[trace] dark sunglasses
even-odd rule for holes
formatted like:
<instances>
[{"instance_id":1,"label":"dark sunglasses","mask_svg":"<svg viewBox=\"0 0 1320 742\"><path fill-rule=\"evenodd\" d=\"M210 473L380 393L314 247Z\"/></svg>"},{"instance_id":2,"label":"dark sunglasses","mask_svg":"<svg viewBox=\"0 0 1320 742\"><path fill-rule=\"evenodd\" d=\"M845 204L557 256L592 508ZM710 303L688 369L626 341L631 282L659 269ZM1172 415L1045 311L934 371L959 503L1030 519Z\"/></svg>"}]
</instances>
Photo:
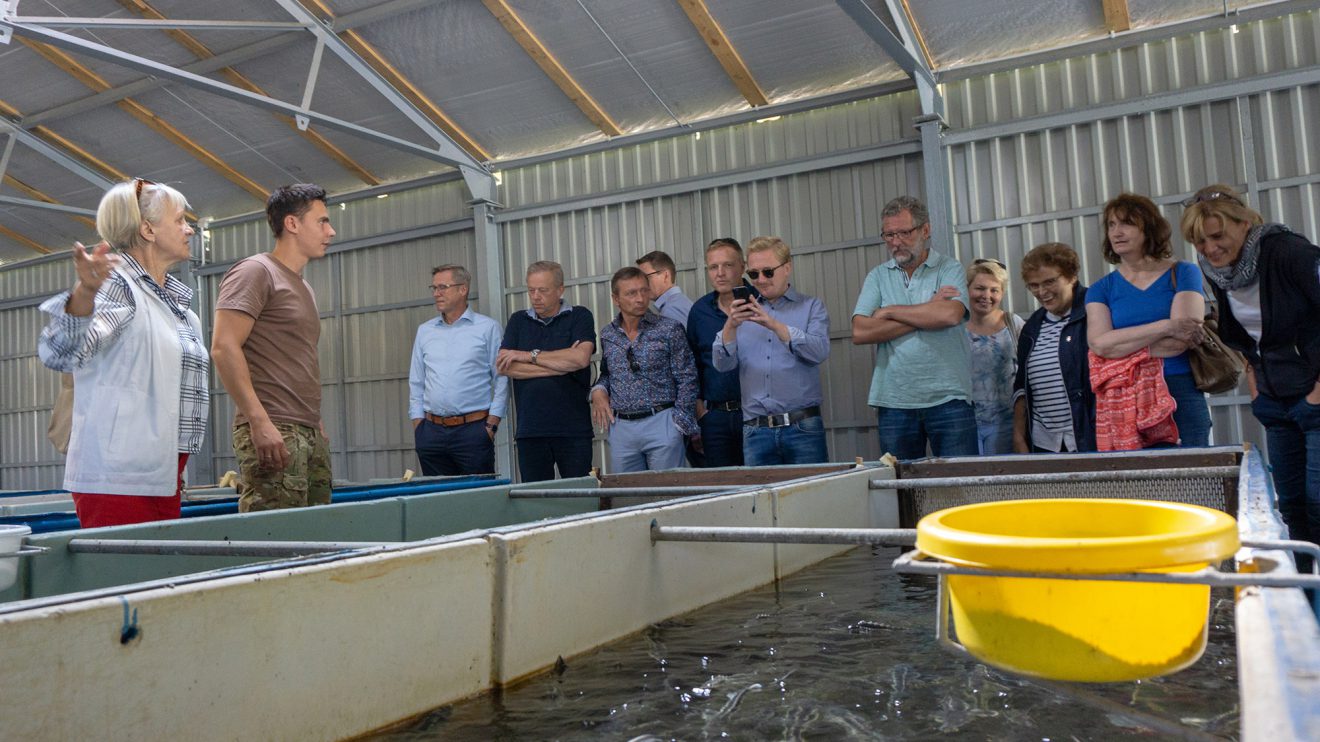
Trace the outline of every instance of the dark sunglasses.
<instances>
[{"instance_id":1,"label":"dark sunglasses","mask_svg":"<svg viewBox=\"0 0 1320 742\"><path fill-rule=\"evenodd\" d=\"M752 280L757 280L762 273L768 279L773 279L775 271L787 264L790 261L786 261L772 268L768 268L759 270L755 269L750 269L746 271L746 275Z\"/></svg>"},{"instance_id":2,"label":"dark sunglasses","mask_svg":"<svg viewBox=\"0 0 1320 742\"><path fill-rule=\"evenodd\" d=\"M973 261L973 265L993 264L1003 269L1007 269L1006 264L997 259L991 258L980 258Z\"/></svg>"},{"instance_id":3,"label":"dark sunglasses","mask_svg":"<svg viewBox=\"0 0 1320 742\"><path fill-rule=\"evenodd\" d=\"M1241 199L1233 193L1217 191L1195 195L1180 202L1184 208L1188 208L1198 203L1206 202L1216 200L1227 200L1240 205L1245 206Z\"/></svg>"},{"instance_id":4,"label":"dark sunglasses","mask_svg":"<svg viewBox=\"0 0 1320 742\"><path fill-rule=\"evenodd\" d=\"M630 346L626 348L626 358L628 362L630 370L634 373L639 373L641 370L641 366L635 356L633 347Z\"/></svg>"}]
</instances>

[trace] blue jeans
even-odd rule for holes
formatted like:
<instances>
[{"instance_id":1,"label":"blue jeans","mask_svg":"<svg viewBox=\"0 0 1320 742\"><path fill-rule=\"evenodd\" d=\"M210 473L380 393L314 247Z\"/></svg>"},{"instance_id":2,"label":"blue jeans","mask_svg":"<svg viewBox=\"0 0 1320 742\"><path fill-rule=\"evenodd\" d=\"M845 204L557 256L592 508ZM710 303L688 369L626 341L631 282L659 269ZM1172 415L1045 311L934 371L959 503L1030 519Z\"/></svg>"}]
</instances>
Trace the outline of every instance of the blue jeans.
<instances>
[{"instance_id":1,"label":"blue jeans","mask_svg":"<svg viewBox=\"0 0 1320 742\"><path fill-rule=\"evenodd\" d=\"M698 422L701 432L701 436L704 453L704 466L711 467L741 466L744 462L743 453L743 428L740 410L728 411L711 409Z\"/></svg>"},{"instance_id":2,"label":"blue jeans","mask_svg":"<svg viewBox=\"0 0 1320 742\"><path fill-rule=\"evenodd\" d=\"M746 466L823 463L828 461L827 445L822 416L807 418L787 426L773 428L744 425L742 429L743 435L743 452Z\"/></svg>"},{"instance_id":3,"label":"blue jeans","mask_svg":"<svg viewBox=\"0 0 1320 742\"><path fill-rule=\"evenodd\" d=\"M586 477L590 471L593 457L591 436L575 437L530 437L517 439L517 450L520 478L522 482L548 481L555 478L557 465L560 478Z\"/></svg>"},{"instance_id":4,"label":"blue jeans","mask_svg":"<svg viewBox=\"0 0 1320 742\"><path fill-rule=\"evenodd\" d=\"M1006 416L1001 416L989 422L977 422L978 451L979 455L990 455L1009 454L1013 453L1013 417L1011 409Z\"/></svg>"},{"instance_id":5,"label":"blue jeans","mask_svg":"<svg viewBox=\"0 0 1320 742\"><path fill-rule=\"evenodd\" d=\"M495 472L493 443L483 420L447 427L423 419L415 430L415 445L423 476L446 476L491 473Z\"/></svg>"},{"instance_id":6,"label":"blue jeans","mask_svg":"<svg viewBox=\"0 0 1320 742\"><path fill-rule=\"evenodd\" d=\"M889 452L900 460L912 460L926 456L928 441L934 456L974 456L978 454L977 426L972 405L966 400L952 400L933 407L912 409L877 407L879 441L882 453Z\"/></svg>"},{"instance_id":7,"label":"blue jeans","mask_svg":"<svg viewBox=\"0 0 1320 742\"><path fill-rule=\"evenodd\" d=\"M1164 377L1169 390L1177 405L1173 416L1180 435L1179 447L1203 447L1209 445L1209 435L1212 424L1205 394L1196 388L1195 381L1191 373L1168 375Z\"/></svg>"},{"instance_id":8,"label":"blue jeans","mask_svg":"<svg viewBox=\"0 0 1320 742\"><path fill-rule=\"evenodd\" d=\"M1304 397L1287 400L1277 399L1261 394L1251 403L1253 413L1266 429L1270 465L1278 508L1289 531L1289 538L1314 542L1320 539L1320 406L1308 403ZM1308 571L1311 567L1311 557L1298 554L1297 559L1298 571Z\"/></svg>"}]
</instances>

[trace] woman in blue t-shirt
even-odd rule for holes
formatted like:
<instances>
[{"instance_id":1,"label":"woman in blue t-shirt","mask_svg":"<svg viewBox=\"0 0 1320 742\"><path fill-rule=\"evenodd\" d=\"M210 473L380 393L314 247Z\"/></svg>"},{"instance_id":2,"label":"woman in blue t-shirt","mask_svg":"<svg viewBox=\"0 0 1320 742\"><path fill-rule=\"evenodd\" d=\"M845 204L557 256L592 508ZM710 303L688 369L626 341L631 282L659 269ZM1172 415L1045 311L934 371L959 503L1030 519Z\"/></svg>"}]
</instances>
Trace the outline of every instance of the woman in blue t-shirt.
<instances>
[{"instance_id":1,"label":"woman in blue t-shirt","mask_svg":"<svg viewBox=\"0 0 1320 742\"><path fill-rule=\"evenodd\" d=\"M1205 305L1201 270L1193 263L1174 260L1170 239L1173 230L1149 198L1124 192L1106 204L1103 214L1105 235L1101 250L1105 260L1118 268L1095 282L1086 295L1089 346L1092 351L1104 358L1121 358L1147 347L1151 356L1163 358L1164 379L1177 406L1173 416L1183 447L1208 445L1211 422L1205 396L1196 387L1185 351L1202 340Z\"/></svg>"}]
</instances>

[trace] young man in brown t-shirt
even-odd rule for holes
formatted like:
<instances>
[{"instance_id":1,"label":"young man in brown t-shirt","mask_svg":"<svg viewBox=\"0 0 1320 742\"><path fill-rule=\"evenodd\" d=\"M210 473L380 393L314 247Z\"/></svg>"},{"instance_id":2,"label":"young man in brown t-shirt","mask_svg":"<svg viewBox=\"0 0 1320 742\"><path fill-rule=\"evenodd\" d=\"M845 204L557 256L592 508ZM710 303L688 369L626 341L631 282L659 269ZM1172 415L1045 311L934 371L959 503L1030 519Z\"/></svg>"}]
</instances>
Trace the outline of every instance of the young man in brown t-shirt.
<instances>
[{"instance_id":1,"label":"young man in brown t-shirt","mask_svg":"<svg viewBox=\"0 0 1320 742\"><path fill-rule=\"evenodd\" d=\"M223 385L237 408L232 439L241 474L239 510L245 512L330 503L331 479L329 451L320 410L321 392L318 356L319 319L313 291L301 275L308 261L323 257L335 233L328 216L325 190L313 184L297 184L278 188L268 199L266 213L275 238L274 250L240 260L225 275L218 290L211 355Z\"/></svg>"}]
</instances>

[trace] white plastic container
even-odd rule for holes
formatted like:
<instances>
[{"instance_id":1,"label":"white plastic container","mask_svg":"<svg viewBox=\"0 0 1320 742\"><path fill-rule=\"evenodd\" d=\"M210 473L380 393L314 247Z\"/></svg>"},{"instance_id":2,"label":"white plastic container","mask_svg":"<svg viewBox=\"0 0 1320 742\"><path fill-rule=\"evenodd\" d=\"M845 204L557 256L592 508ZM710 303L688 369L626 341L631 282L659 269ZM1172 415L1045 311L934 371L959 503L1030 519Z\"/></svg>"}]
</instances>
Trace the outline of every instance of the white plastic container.
<instances>
[{"instance_id":1,"label":"white plastic container","mask_svg":"<svg viewBox=\"0 0 1320 742\"><path fill-rule=\"evenodd\" d=\"M31 533L31 527L24 525L0 525L0 591L8 588L15 582L19 559L16 555L20 549L25 537Z\"/></svg>"}]
</instances>

